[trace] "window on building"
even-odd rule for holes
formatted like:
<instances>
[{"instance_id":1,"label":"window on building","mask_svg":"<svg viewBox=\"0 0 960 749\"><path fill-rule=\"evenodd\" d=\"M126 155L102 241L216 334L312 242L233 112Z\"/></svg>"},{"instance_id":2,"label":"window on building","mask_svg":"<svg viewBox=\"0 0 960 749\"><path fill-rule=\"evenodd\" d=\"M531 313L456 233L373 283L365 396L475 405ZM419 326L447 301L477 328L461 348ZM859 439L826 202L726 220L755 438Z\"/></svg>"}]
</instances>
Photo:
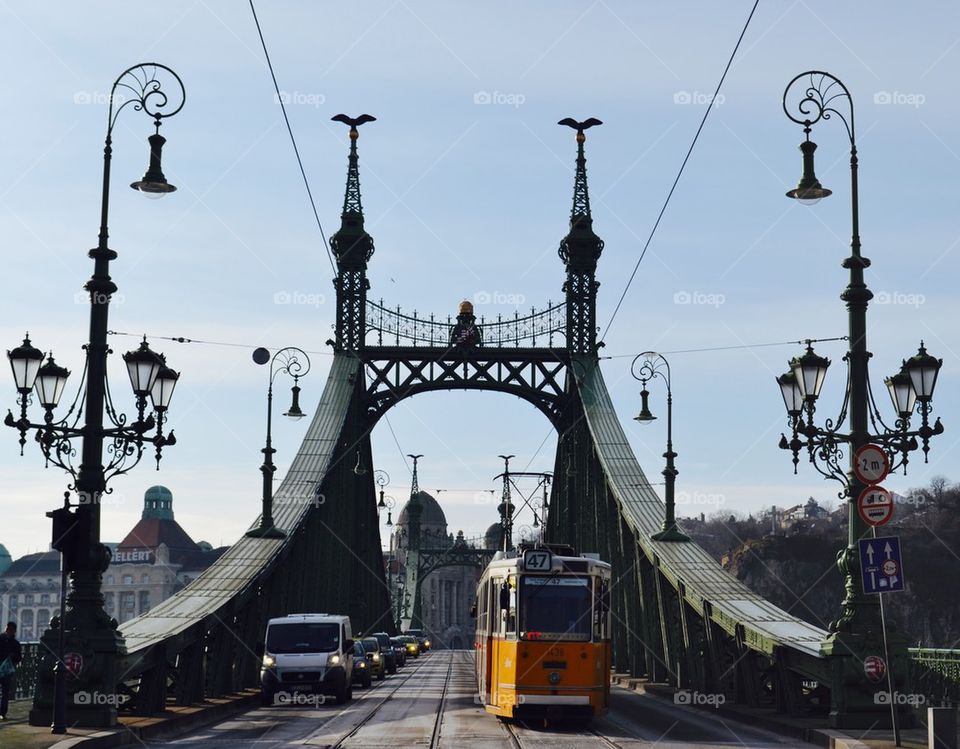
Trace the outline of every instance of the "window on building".
<instances>
[{"instance_id":1,"label":"window on building","mask_svg":"<svg viewBox=\"0 0 960 749\"><path fill-rule=\"evenodd\" d=\"M104 607L107 612L112 614L114 609L115 601L115 596L113 592L106 592L104 596L105 602Z\"/></svg>"},{"instance_id":2,"label":"window on building","mask_svg":"<svg viewBox=\"0 0 960 749\"><path fill-rule=\"evenodd\" d=\"M150 610L150 595L149 591L139 591L139 603L138 614L143 614Z\"/></svg>"},{"instance_id":3,"label":"window on building","mask_svg":"<svg viewBox=\"0 0 960 749\"><path fill-rule=\"evenodd\" d=\"M16 594L11 594L9 597L9 609L17 609L19 604L19 596Z\"/></svg>"},{"instance_id":4,"label":"window on building","mask_svg":"<svg viewBox=\"0 0 960 749\"><path fill-rule=\"evenodd\" d=\"M150 581L149 574L145 573L142 573L140 579L140 583L146 585L150 583Z\"/></svg>"},{"instance_id":5,"label":"window on building","mask_svg":"<svg viewBox=\"0 0 960 749\"><path fill-rule=\"evenodd\" d=\"M26 608L21 614L19 638L24 641L29 641L34 639L34 614L32 610Z\"/></svg>"},{"instance_id":6,"label":"window on building","mask_svg":"<svg viewBox=\"0 0 960 749\"><path fill-rule=\"evenodd\" d=\"M24 595L24 605L32 605L34 602L34 597L32 593L28 593Z\"/></svg>"},{"instance_id":7,"label":"window on building","mask_svg":"<svg viewBox=\"0 0 960 749\"><path fill-rule=\"evenodd\" d=\"M134 579L132 574L124 574L122 577L122 584L127 585L133 584Z\"/></svg>"},{"instance_id":8,"label":"window on building","mask_svg":"<svg viewBox=\"0 0 960 749\"><path fill-rule=\"evenodd\" d=\"M45 593L40 595L40 603L43 604L49 604L50 602L50 595L49 593Z\"/></svg>"},{"instance_id":9,"label":"window on building","mask_svg":"<svg viewBox=\"0 0 960 749\"><path fill-rule=\"evenodd\" d=\"M106 584L109 585L113 585L114 583L114 575L110 574L106 576Z\"/></svg>"},{"instance_id":10,"label":"window on building","mask_svg":"<svg viewBox=\"0 0 960 749\"><path fill-rule=\"evenodd\" d=\"M46 609L40 609L37 613L36 622L36 626L38 633L49 626L50 618L50 612Z\"/></svg>"}]
</instances>

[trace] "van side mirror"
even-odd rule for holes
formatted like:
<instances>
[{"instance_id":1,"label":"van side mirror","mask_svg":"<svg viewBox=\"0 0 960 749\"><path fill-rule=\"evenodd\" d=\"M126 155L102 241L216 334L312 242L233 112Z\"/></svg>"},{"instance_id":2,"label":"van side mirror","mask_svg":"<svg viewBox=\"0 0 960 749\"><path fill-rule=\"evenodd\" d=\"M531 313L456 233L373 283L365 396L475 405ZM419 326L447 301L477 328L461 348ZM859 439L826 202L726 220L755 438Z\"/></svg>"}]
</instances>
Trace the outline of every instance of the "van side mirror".
<instances>
[{"instance_id":1,"label":"van side mirror","mask_svg":"<svg viewBox=\"0 0 960 749\"><path fill-rule=\"evenodd\" d=\"M504 582L502 585L499 594L499 606L501 610L507 610L510 606L510 590L509 583Z\"/></svg>"},{"instance_id":2,"label":"van side mirror","mask_svg":"<svg viewBox=\"0 0 960 749\"><path fill-rule=\"evenodd\" d=\"M469 616L472 618L476 618L477 616L477 606L475 602L471 607L469 612Z\"/></svg>"},{"instance_id":3,"label":"van side mirror","mask_svg":"<svg viewBox=\"0 0 960 749\"><path fill-rule=\"evenodd\" d=\"M354 646L354 640L349 638L345 640L344 647L344 652L349 652L353 650Z\"/></svg>"},{"instance_id":4,"label":"van side mirror","mask_svg":"<svg viewBox=\"0 0 960 749\"><path fill-rule=\"evenodd\" d=\"M255 645L255 652L258 657L262 657L265 652L265 644L262 642L257 642Z\"/></svg>"}]
</instances>

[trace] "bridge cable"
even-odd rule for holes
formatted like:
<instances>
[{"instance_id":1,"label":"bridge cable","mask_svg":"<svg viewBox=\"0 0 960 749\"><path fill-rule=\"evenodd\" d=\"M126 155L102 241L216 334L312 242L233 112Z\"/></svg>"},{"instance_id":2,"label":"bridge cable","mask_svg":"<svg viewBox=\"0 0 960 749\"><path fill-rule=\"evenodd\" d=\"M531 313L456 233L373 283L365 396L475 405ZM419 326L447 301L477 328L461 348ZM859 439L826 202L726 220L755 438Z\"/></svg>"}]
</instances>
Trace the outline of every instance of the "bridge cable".
<instances>
[{"instance_id":1,"label":"bridge cable","mask_svg":"<svg viewBox=\"0 0 960 749\"><path fill-rule=\"evenodd\" d=\"M797 340L748 344L676 350L654 352L662 354L682 354L759 348L789 345L801 345L824 342L849 341L849 335L829 338L816 338ZM614 359L635 357L640 354L629 353L598 357L602 359Z\"/></svg>"},{"instance_id":2,"label":"bridge cable","mask_svg":"<svg viewBox=\"0 0 960 749\"><path fill-rule=\"evenodd\" d=\"M743 28L718 83L713 96L709 102L703 117L665 200L638 259L601 338L602 341L606 336L626 296L644 257L659 226L684 170L712 109L737 52L758 6L760 0L755 0L753 7Z\"/></svg>"},{"instance_id":3,"label":"bridge cable","mask_svg":"<svg viewBox=\"0 0 960 749\"><path fill-rule=\"evenodd\" d=\"M321 222L295 138L280 90L253 2L253 0L249 0L250 6L268 66L290 138L303 181L318 228L320 232L326 254L336 276L337 270Z\"/></svg>"}]
</instances>

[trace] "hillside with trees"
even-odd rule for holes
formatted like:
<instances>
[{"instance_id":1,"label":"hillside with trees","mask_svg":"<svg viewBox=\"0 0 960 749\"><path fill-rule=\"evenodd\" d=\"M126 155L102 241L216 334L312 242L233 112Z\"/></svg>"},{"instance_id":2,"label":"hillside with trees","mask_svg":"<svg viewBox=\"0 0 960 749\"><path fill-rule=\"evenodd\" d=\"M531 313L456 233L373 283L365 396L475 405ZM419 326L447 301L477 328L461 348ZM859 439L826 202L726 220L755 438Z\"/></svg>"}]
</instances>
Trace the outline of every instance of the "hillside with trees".
<instances>
[{"instance_id":1,"label":"hillside with trees","mask_svg":"<svg viewBox=\"0 0 960 749\"><path fill-rule=\"evenodd\" d=\"M682 528L729 570L753 590L798 617L825 629L838 616L844 591L842 577L836 566L837 553L847 541L847 507L845 501L824 506L812 498L793 508L772 508L760 514L747 516L721 511L707 517L681 519ZM879 530L880 535L897 535L901 537L906 590L886 596L894 624L906 633L913 644L929 647L957 647L960 642L960 485L950 485L946 479L937 476L927 488L911 490L906 496L897 495L893 521Z\"/></svg>"}]
</instances>

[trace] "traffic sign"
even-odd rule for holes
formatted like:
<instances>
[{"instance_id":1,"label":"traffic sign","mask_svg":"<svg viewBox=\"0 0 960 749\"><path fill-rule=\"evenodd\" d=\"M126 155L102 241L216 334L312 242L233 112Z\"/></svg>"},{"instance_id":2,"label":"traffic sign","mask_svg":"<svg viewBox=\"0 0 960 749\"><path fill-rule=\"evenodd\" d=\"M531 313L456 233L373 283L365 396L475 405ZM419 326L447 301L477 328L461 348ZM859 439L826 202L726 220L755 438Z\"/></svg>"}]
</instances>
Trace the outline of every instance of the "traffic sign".
<instances>
[{"instance_id":1,"label":"traffic sign","mask_svg":"<svg viewBox=\"0 0 960 749\"><path fill-rule=\"evenodd\" d=\"M865 658L863 664L865 674L871 681L878 682L884 677L886 670L886 664L883 658L873 655Z\"/></svg>"},{"instance_id":2,"label":"traffic sign","mask_svg":"<svg viewBox=\"0 0 960 749\"><path fill-rule=\"evenodd\" d=\"M904 579L899 537L891 536L862 539L858 542L863 589L867 594L879 594L904 590Z\"/></svg>"},{"instance_id":3,"label":"traffic sign","mask_svg":"<svg viewBox=\"0 0 960 749\"><path fill-rule=\"evenodd\" d=\"M880 486L869 486L858 496L857 507L858 513L863 521L872 526L881 526L890 521L893 515L894 503L892 493Z\"/></svg>"},{"instance_id":4,"label":"traffic sign","mask_svg":"<svg viewBox=\"0 0 960 749\"><path fill-rule=\"evenodd\" d=\"M858 479L869 486L880 483L890 472L890 465L889 458L886 452L881 446L871 443L860 447L854 454L854 472Z\"/></svg>"}]
</instances>

